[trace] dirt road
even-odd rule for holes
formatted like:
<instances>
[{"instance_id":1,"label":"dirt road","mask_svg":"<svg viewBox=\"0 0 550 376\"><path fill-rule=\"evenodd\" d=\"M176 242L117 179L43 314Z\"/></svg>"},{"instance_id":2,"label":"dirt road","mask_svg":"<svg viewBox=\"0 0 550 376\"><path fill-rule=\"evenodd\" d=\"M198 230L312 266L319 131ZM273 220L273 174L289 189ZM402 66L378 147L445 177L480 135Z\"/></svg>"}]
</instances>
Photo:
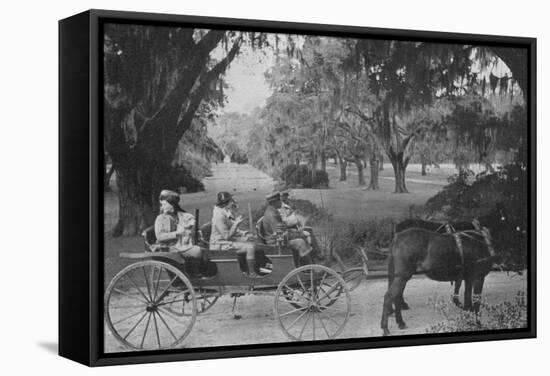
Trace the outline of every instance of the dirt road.
<instances>
[{"instance_id":1,"label":"dirt road","mask_svg":"<svg viewBox=\"0 0 550 376\"><path fill-rule=\"evenodd\" d=\"M190 334L180 347L186 348L284 342L288 341L278 326L273 313L273 296L251 296L240 297L237 304L237 311L243 318L236 320L231 312L232 300L229 296L222 297L210 310L199 316ZM405 330L398 330L392 315L390 319L390 330L392 335L423 334L430 325L444 320L429 303L430 299L441 297L450 297L452 289L449 283L436 282L419 275L408 283L405 294L408 303L412 309L403 312L404 319L408 326ZM338 338L365 338L381 336L380 324L381 304L386 288L386 280L369 280L362 282L360 286L351 293L352 301L352 312L351 317L344 330ZM526 276L510 276L505 273L491 273L486 280L483 298L490 305L513 299L516 293L521 290L526 290ZM107 352L127 351L106 329L105 348ZM452 311L458 313L458 308Z\"/></svg>"}]
</instances>

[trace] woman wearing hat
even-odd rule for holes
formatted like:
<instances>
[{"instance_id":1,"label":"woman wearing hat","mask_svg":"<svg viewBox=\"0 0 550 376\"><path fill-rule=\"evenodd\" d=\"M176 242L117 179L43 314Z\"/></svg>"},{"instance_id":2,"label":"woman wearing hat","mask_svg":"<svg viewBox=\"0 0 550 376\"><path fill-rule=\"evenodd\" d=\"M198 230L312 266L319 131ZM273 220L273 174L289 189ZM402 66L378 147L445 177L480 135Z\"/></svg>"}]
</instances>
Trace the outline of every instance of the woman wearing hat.
<instances>
[{"instance_id":1,"label":"woman wearing hat","mask_svg":"<svg viewBox=\"0 0 550 376\"><path fill-rule=\"evenodd\" d=\"M255 259L255 243L248 241L249 232L240 230L238 227L243 221L243 217L239 215L238 217L234 218L231 209L235 204L233 197L229 192L219 192L217 196L217 201L214 207L212 219L212 227L209 244L211 250L220 250L237 249L237 254L245 254L248 268L248 276L253 277L258 276L255 271L256 270Z\"/></svg>"},{"instance_id":2,"label":"woman wearing hat","mask_svg":"<svg viewBox=\"0 0 550 376\"><path fill-rule=\"evenodd\" d=\"M185 212L179 205L180 198L178 193L170 190L162 190L159 196L160 208L160 213L156 218L154 227L155 231L155 235L159 244L169 248L170 252L179 252L190 264L192 273L198 277L200 274L200 265L202 256L202 252L199 246L193 244L191 237L192 231L192 227L195 226L195 218L190 214Z\"/></svg>"}]
</instances>

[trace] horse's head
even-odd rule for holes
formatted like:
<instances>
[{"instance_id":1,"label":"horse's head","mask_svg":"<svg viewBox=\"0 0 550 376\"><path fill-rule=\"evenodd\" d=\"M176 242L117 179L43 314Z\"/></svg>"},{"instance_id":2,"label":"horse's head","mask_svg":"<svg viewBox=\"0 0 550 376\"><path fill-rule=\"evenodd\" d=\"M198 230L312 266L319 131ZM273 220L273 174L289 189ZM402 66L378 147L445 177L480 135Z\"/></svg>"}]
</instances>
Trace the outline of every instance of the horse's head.
<instances>
[{"instance_id":1,"label":"horse's head","mask_svg":"<svg viewBox=\"0 0 550 376\"><path fill-rule=\"evenodd\" d=\"M497 203L495 207L487 214L479 218L479 223L483 226L488 228L492 233L497 232L502 229L508 227L511 219L505 207L502 203Z\"/></svg>"}]
</instances>

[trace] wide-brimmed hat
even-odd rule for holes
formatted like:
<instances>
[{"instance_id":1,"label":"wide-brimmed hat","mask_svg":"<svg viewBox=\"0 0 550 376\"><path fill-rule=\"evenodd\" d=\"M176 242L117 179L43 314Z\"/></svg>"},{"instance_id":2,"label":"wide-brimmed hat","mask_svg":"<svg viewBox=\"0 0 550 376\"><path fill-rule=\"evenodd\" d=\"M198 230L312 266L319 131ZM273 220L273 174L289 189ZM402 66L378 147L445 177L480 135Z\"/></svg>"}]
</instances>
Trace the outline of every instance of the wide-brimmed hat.
<instances>
[{"instance_id":1,"label":"wide-brimmed hat","mask_svg":"<svg viewBox=\"0 0 550 376\"><path fill-rule=\"evenodd\" d=\"M169 190L162 190L159 195L159 201L166 201L171 204L175 211L180 211L185 212L179 205L180 198L179 193Z\"/></svg>"},{"instance_id":2,"label":"wide-brimmed hat","mask_svg":"<svg viewBox=\"0 0 550 376\"><path fill-rule=\"evenodd\" d=\"M276 191L276 192L271 193L266 196L266 199L269 203L279 201L281 197L280 192Z\"/></svg>"},{"instance_id":3,"label":"wide-brimmed hat","mask_svg":"<svg viewBox=\"0 0 550 376\"><path fill-rule=\"evenodd\" d=\"M226 205L233 200L233 196L228 192L219 192L217 195L217 199L216 206L217 206L221 207Z\"/></svg>"}]
</instances>

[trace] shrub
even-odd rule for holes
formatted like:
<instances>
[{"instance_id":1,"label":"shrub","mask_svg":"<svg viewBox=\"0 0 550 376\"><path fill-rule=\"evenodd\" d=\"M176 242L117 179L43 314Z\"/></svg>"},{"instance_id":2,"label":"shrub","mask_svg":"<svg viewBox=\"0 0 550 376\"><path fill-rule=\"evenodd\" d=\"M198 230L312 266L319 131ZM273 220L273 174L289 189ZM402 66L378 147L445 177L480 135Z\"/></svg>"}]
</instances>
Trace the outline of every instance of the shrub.
<instances>
[{"instance_id":1,"label":"shrub","mask_svg":"<svg viewBox=\"0 0 550 376\"><path fill-rule=\"evenodd\" d=\"M501 209L507 219L492 231L493 245L501 257L506 269L518 271L525 268L527 260L528 202L527 182L528 182L527 170L523 165L511 164L502 167L495 173L482 173L473 178L471 172L453 176L449 179L449 183L443 190L427 201L426 206L428 212L433 216L443 215L445 219L459 221L470 221L474 218L482 216L497 208Z\"/></svg>"},{"instance_id":2,"label":"shrub","mask_svg":"<svg viewBox=\"0 0 550 376\"><path fill-rule=\"evenodd\" d=\"M513 301L506 301L502 303L494 305L488 305L482 301L479 313L461 311L457 314L452 314L456 309L452 303L442 298L429 301L429 304L433 306L444 319L444 321L430 326L427 330L428 333L437 333L460 332L482 330L511 329L522 328L527 327L527 301L525 295L525 291L518 291Z\"/></svg>"},{"instance_id":3,"label":"shrub","mask_svg":"<svg viewBox=\"0 0 550 376\"><path fill-rule=\"evenodd\" d=\"M194 177L188 169L184 166L180 165L175 165L170 173L166 175L165 180L161 186L171 190L178 191L184 193L190 193L195 192L204 191L204 186L202 182L198 179Z\"/></svg>"},{"instance_id":4,"label":"shrub","mask_svg":"<svg viewBox=\"0 0 550 376\"><path fill-rule=\"evenodd\" d=\"M319 188L324 188L328 187L329 183L328 172L320 170L315 170L315 178L313 178L312 172L307 165L300 165L292 164L284 167L280 177L288 187Z\"/></svg>"},{"instance_id":5,"label":"shrub","mask_svg":"<svg viewBox=\"0 0 550 376\"><path fill-rule=\"evenodd\" d=\"M321 236L320 243L321 241L330 255L336 251L343 260L352 262L356 260L357 256L356 248L361 247L365 250L370 260L383 260L387 258L387 254L385 250L390 247L392 237L394 222L393 218L384 218L380 219L368 220L343 225L338 227L332 227L328 228L326 233Z\"/></svg>"}]
</instances>

